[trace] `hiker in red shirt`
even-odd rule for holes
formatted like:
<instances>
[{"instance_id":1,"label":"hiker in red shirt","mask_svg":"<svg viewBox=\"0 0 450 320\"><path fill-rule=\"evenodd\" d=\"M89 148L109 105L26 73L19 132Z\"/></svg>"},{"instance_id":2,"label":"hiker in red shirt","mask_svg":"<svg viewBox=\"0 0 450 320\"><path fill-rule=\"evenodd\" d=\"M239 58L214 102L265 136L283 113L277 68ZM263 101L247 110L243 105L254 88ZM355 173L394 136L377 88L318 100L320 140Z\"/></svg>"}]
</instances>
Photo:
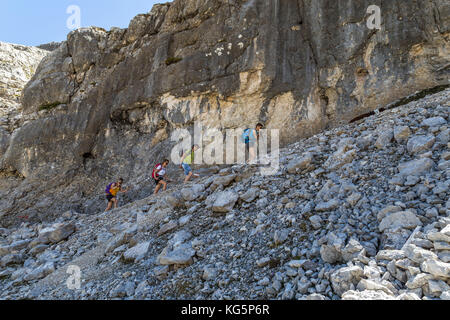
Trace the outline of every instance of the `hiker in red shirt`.
<instances>
[{"instance_id":1,"label":"hiker in red shirt","mask_svg":"<svg viewBox=\"0 0 450 320\"><path fill-rule=\"evenodd\" d=\"M153 194L157 194L161 188L162 187L163 187L163 191L166 191L167 187L167 181L170 181L167 176L166 171L167 166L170 162L169 160L165 159L162 164L158 164L154 167L152 175L152 177L156 185L156 187Z\"/></svg>"}]
</instances>

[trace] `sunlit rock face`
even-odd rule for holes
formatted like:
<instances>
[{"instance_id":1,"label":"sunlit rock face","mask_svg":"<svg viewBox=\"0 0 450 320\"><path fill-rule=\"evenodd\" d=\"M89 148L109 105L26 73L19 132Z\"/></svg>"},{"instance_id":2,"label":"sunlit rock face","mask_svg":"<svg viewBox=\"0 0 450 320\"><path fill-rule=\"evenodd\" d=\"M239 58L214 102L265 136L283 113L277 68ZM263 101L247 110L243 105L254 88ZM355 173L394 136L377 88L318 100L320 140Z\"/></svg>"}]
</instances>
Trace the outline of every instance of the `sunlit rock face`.
<instances>
[{"instance_id":1,"label":"sunlit rock face","mask_svg":"<svg viewBox=\"0 0 450 320\"><path fill-rule=\"evenodd\" d=\"M11 132L18 126L20 118L20 99L22 91L27 82L31 79L35 72L37 67L42 59L48 52L34 47L30 47L19 45L0 42L0 128L4 131Z\"/></svg>"}]
</instances>

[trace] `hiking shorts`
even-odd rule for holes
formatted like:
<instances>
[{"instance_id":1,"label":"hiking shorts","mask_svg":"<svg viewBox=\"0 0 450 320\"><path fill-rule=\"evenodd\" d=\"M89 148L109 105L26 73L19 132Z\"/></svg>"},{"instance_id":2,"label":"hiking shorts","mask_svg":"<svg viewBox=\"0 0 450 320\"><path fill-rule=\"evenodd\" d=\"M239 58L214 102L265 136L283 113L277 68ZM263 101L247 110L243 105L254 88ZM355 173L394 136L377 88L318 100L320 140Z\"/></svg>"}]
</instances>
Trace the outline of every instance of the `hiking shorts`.
<instances>
[{"instance_id":1,"label":"hiking shorts","mask_svg":"<svg viewBox=\"0 0 450 320\"><path fill-rule=\"evenodd\" d=\"M254 148L256 145L256 141L250 141L245 143L247 151L248 150L251 148Z\"/></svg>"},{"instance_id":2,"label":"hiking shorts","mask_svg":"<svg viewBox=\"0 0 450 320\"><path fill-rule=\"evenodd\" d=\"M190 171L191 173L192 171L191 167L187 164L186 163L182 163L182 166L184 170L184 173L186 176L189 175Z\"/></svg>"},{"instance_id":3,"label":"hiking shorts","mask_svg":"<svg viewBox=\"0 0 450 320\"><path fill-rule=\"evenodd\" d=\"M111 195L106 195L106 200L107 198L108 203L112 201L112 200L116 198L115 196Z\"/></svg>"},{"instance_id":4,"label":"hiking shorts","mask_svg":"<svg viewBox=\"0 0 450 320\"><path fill-rule=\"evenodd\" d=\"M163 181L163 179L164 178L160 177L156 179L153 179L155 183L155 185L158 185L160 181Z\"/></svg>"}]
</instances>

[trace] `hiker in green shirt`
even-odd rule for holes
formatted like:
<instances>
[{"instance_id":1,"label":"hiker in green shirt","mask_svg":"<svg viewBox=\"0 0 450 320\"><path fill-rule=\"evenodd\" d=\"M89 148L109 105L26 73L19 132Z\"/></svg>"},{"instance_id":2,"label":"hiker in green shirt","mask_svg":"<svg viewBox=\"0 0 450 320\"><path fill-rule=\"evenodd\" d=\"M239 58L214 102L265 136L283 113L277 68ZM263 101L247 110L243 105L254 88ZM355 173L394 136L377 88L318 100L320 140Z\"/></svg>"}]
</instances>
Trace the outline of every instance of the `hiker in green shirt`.
<instances>
[{"instance_id":1,"label":"hiker in green shirt","mask_svg":"<svg viewBox=\"0 0 450 320\"><path fill-rule=\"evenodd\" d=\"M197 178L200 176L198 175L193 173L191 166L194 161L194 157L195 151L196 151L200 148L198 145L194 145L191 149L184 152L181 159L182 161L181 168L184 169L185 178L184 183L187 183L191 178L192 177Z\"/></svg>"}]
</instances>

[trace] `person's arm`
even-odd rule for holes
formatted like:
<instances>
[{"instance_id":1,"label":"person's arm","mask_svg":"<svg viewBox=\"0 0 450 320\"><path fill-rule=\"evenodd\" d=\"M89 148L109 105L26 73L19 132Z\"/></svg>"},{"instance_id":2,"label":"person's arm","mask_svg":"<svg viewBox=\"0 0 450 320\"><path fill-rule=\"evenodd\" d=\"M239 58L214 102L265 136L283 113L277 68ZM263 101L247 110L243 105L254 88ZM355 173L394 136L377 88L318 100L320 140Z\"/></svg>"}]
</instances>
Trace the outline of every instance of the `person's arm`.
<instances>
[{"instance_id":1,"label":"person's arm","mask_svg":"<svg viewBox=\"0 0 450 320\"><path fill-rule=\"evenodd\" d=\"M127 193L130 189L132 187L128 187L128 188L124 190L124 189L121 188L119 191L123 193Z\"/></svg>"}]
</instances>

